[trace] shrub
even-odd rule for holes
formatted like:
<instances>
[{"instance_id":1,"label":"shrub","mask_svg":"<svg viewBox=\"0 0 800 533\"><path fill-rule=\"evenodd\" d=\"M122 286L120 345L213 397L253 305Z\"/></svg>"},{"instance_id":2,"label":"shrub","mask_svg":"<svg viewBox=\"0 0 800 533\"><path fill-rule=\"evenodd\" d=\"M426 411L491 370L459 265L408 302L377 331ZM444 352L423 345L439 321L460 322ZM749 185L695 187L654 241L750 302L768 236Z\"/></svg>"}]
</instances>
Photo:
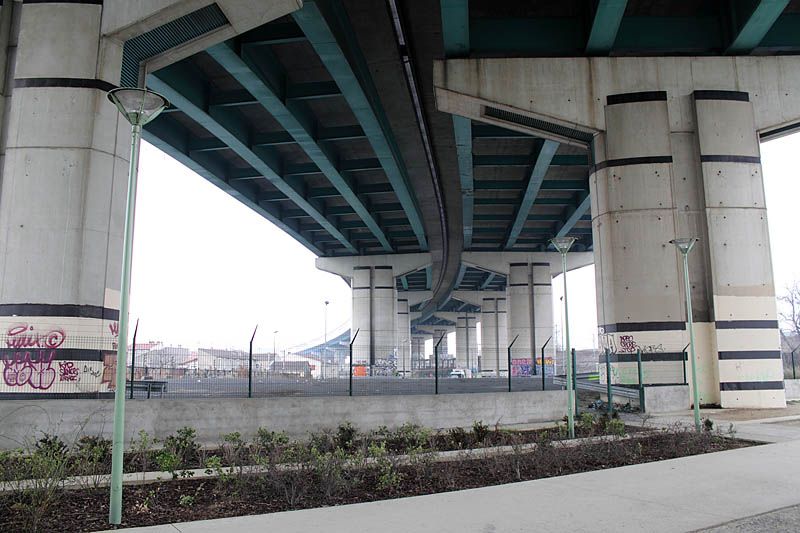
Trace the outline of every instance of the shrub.
<instances>
[{"instance_id":1,"label":"shrub","mask_svg":"<svg viewBox=\"0 0 800 533\"><path fill-rule=\"evenodd\" d=\"M35 445L35 454L48 457L66 457L68 450L67 445L57 436L44 433L42 438L37 441Z\"/></svg>"},{"instance_id":2,"label":"shrub","mask_svg":"<svg viewBox=\"0 0 800 533\"><path fill-rule=\"evenodd\" d=\"M178 478L178 471L181 464L180 458L170 450L164 449L156 455L156 463L161 471L169 472L174 480Z\"/></svg>"},{"instance_id":3,"label":"shrub","mask_svg":"<svg viewBox=\"0 0 800 533\"><path fill-rule=\"evenodd\" d=\"M714 423L710 418L707 418L703 419L703 429L707 432L711 432L714 428Z\"/></svg>"},{"instance_id":4,"label":"shrub","mask_svg":"<svg viewBox=\"0 0 800 533\"><path fill-rule=\"evenodd\" d=\"M370 445L369 451L369 455L374 458L378 469L378 480L377 487L382 490L386 490L393 492L399 487L404 477L402 473L398 471L396 464L392 461L386 449L385 442L380 444L374 443Z\"/></svg>"},{"instance_id":5,"label":"shrub","mask_svg":"<svg viewBox=\"0 0 800 533\"><path fill-rule=\"evenodd\" d=\"M347 455L344 449L338 447L334 452L321 453L313 448L311 452L311 459L312 467L316 476L318 484L327 499L331 498L342 490L347 487L347 479L345 476L345 466L347 459Z\"/></svg>"},{"instance_id":6,"label":"shrub","mask_svg":"<svg viewBox=\"0 0 800 533\"><path fill-rule=\"evenodd\" d=\"M259 450L270 454L277 448L285 446L289 443L289 439L285 432L279 432L271 431L263 427L259 427L256 433L255 444Z\"/></svg>"},{"instance_id":7,"label":"shrub","mask_svg":"<svg viewBox=\"0 0 800 533\"><path fill-rule=\"evenodd\" d=\"M347 421L338 426L335 438L336 447L349 451L353 449L358 435L358 430L351 422Z\"/></svg>"},{"instance_id":8,"label":"shrub","mask_svg":"<svg viewBox=\"0 0 800 533\"><path fill-rule=\"evenodd\" d=\"M481 421L473 421L472 431L475 442L479 443L484 442L489 435L491 429Z\"/></svg>"},{"instance_id":9,"label":"shrub","mask_svg":"<svg viewBox=\"0 0 800 533\"><path fill-rule=\"evenodd\" d=\"M592 433L594 429L595 421L593 414L586 412L580 414L578 423L580 428L587 432Z\"/></svg>"},{"instance_id":10,"label":"shrub","mask_svg":"<svg viewBox=\"0 0 800 533\"><path fill-rule=\"evenodd\" d=\"M75 463L75 473L84 476L84 485L88 488L96 488L100 486L110 472L110 460L112 445L111 441L100 436L83 436L77 442L75 455L74 459Z\"/></svg>"},{"instance_id":11,"label":"shrub","mask_svg":"<svg viewBox=\"0 0 800 533\"><path fill-rule=\"evenodd\" d=\"M186 426L178 429L175 435L171 435L166 438L164 442L164 447L169 450L177 457L180 465L188 466L197 458L200 447L195 441L196 435L196 429Z\"/></svg>"},{"instance_id":12,"label":"shrub","mask_svg":"<svg viewBox=\"0 0 800 533\"><path fill-rule=\"evenodd\" d=\"M609 420L605 427L607 434L611 435L622 436L625 434L625 425L623 421L617 418L616 419L612 418L613 419Z\"/></svg>"},{"instance_id":13,"label":"shrub","mask_svg":"<svg viewBox=\"0 0 800 533\"><path fill-rule=\"evenodd\" d=\"M427 447L431 438L431 430L413 423L407 423L402 425L394 431L387 431L386 436L386 440L387 448L396 452L409 452Z\"/></svg>"},{"instance_id":14,"label":"shrub","mask_svg":"<svg viewBox=\"0 0 800 533\"><path fill-rule=\"evenodd\" d=\"M143 477L148 468L150 455L153 445L158 441L156 439L152 439L146 431L140 430L138 433L138 439L132 439L130 449L139 464Z\"/></svg>"},{"instance_id":15,"label":"shrub","mask_svg":"<svg viewBox=\"0 0 800 533\"><path fill-rule=\"evenodd\" d=\"M459 427L455 427L448 430L447 434L447 438L450 443L454 448L458 449L467 448L471 444L471 440L468 433L463 428Z\"/></svg>"}]
</instances>

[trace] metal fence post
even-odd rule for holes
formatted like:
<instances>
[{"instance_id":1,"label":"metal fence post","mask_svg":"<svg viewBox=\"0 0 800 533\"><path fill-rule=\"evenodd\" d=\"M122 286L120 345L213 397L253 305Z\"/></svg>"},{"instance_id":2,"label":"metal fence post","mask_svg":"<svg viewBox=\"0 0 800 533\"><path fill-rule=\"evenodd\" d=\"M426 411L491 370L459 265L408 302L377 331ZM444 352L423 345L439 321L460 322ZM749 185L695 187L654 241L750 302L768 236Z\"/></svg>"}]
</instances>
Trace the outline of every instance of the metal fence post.
<instances>
[{"instance_id":1,"label":"metal fence post","mask_svg":"<svg viewBox=\"0 0 800 533\"><path fill-rule=\"evenodd\" d=\"M605 351L606 366L607 388L607 402L608 400L607 412L610 416L613 412L613 397L611 377L610 351L607 347L604 351Z\"/></svg>"},{"instance_id":2,"label":"metal fence post","mask_svg":"<svg viewBox=\"0 0 800 533\"><path fill-rule=\"evenodd\" d=\"M359 332L360 332L360 327L356 332L351 341L349 345L349 396L353 396L353 344L355 341Z\"/></svg>"},{"instance_id":3,"label":"metal fence post","mask_svg":"<svg viewBox=\"0 0 800 533\"><path fill-rule=\"evenodd\" d=\"M133 400L134 396L135 367L136 344L136 340L138 331L139 319L137 319L133 335L133 339L131 365L131 379L130 381L131 385L131 389L129 398Z\"/></svg>"},{"instance_id":4,"label":"metal fence post","mask_svg":"<svg viewBox=\"0 0 800 533\"><path fill-rule=\"evenodd\" d=\"M249 347L249 354L248 377L248 398L252 398L252 375L253 353L253 344L255 335L257 331L258 325L256 325L250 340Z\"/></svg>"},{"instance_id":5,"label":"metal fence post","mask_svg":"<svg viewBox=\"0 0 800 533\"><path fill-rule=\"evenodd\" d=\"M512 347L518 338L519 336L518 334L512 341L509 345L507 349L507 368L508 388L508 392L512 392Z\"/></svg>"},{"instance_id":6,"label":"metal fence post","mask_svg":"<svg viewBox=\"0 0 800 533\"><path fill-rule=\"evenodd\" d=\"M689 344L688 344L684 347L683 354L682 366L683 368L683 383L684 385L688 385L686 368L686 363L688 359L687 352L688 347L689 349Z\"/></svg>"},{"instance_id":7,"label":"metal fence post","mask_svg":"<svg viewBox=\"0 0 800 533\"><path fill-rule=\"evenodd\" d=\"M434 367L435 389L435 394L439 395L438 394L438 388L439 366L439 361L438 354L439 346L443 339L446 333L441 336L439 340L434 347Z\"/></svg>"},{"instance_id":8,"label":"metal fence post","mask_svg":"<svg viewBox=\"0 0 800 533\"><path fill-rule=\"evenodd\" d=\"M576 349L572 347L571 351L572 365L572 376L573 388L575 396L575 401L574 412L576 417L578 414L578 397L577 374L577 370Z\"/></svg>"},{"instance_id":9,"label":"metal fence post","mask_svg":"<svg viewBox=\"0 0 800 533\"><path fill-rule=\"evenodd\" d=\"M642 357L641 349L637 349L637 367L638 371L639 393L640 410L643 414L645 411L644 385L643 382Z\"/></svg>"},{"instance_id":10,"label":"metal fence post","mask_svg":"<svg viewBox=\"0 0 800 533\"><path fill-rule=\"evenodd\" d=\"M793 379L797 379L796 369L795 364L795 351L798 349L796 348L791 351L791 357L792 371Z\"/></svg>"},{"instance_id":11,"label":"metal fence post","mask_svg":"<svg viewBox=\"0 0 800 533\"><path fill-rule=\"evenodd\" d=\"M541 351L541 362L542 370L541 374L542 382L542 391L544 391L546 387L545 378L546 374L545 359L545 349L548 344L552 338L552 336L543 344ZM555 367L553 373L555 376Z\"/></svg>"}]
</instances>

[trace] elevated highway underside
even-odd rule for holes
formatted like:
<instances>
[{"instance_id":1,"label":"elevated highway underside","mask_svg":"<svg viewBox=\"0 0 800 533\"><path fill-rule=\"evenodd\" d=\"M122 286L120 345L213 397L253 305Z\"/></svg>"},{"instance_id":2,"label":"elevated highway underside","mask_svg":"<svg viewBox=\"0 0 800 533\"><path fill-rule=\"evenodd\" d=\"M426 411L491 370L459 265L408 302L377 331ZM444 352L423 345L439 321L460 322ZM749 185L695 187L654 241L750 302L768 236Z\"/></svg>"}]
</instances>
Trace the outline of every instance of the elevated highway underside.
<instances>
[{"instance_id":1,"label":"elevated highway underside","mask_svg":"<svg viewBox=\"0 0 800 533\"><path fill-rule=\"evenodd\" d=\"M0 11L0 57L10 65L2 93L8 111L3 123L3 178L0 202L3 322L58 325L84 335L103 335L118 317L120 249L127 131L103 98L112 86L146 86L165 95L173 105L146 127L146 139L281 228L319 257L318 267L346 278L353 288L353 326L371 360L390 347L406 359L414 355L415 337L460 329L466 365L476 320L481 320L483 368L499 374L507 343L519 335L519 357L533 358L552 334L551 280L561 263L549 242L553 237L574 237L568 268L596 263L600 336L611 347L656 341L683 346L687 317L682 306L680 258L668 241L681 235L701 238L690 265L696 319L701 325L703 392L708 402L763 406L783 403L782 383L775 374L777 327L758 142L800 128L800 0L673 1L349 0L157 0L142 3L112 2L6 2ZM56 118L36 111L41 102L66 111ZM47 260L41 250L65 250L58 261ZM747 266L733 262L733 248L748 258Z\"/></svg>"}]
</instances>

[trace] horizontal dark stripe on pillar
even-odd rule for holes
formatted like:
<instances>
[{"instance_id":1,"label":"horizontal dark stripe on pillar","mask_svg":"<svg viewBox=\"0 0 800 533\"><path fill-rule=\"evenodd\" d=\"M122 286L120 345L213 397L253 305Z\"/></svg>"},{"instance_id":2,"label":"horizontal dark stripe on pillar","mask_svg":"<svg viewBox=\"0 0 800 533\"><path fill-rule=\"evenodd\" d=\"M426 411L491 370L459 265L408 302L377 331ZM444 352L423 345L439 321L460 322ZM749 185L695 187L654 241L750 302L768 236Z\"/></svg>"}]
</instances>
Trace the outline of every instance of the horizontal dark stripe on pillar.
<instances>
[{"instance_id":1,"label":"horizontal dark stripe on pillar","mask_svg":"<svg viewBox=\"0 0 800 533\"><path fill-rule=\"evenodd\" d=\"M109 399L114 398L114 392L61 393L54 393L46 392L44 393L0 393L0 400L29 400L68 399Z\"/></svg>"},{"instance_id":2,"label":"horizontal dark stripe on pillar","mask_svg":"<svg viewBox=\"0 0 800 533\"><path fill-rule=\"evenodd\" d=\"M724 155L701 155L700 158L702 163L712 162L737 163L760 164L761 160L759 156Z\"/></svg>"},{"instance_id":3,"label":"horizontal dark stripe on pillar","mask_svg":"<svg viewBox=\"0 0 800 533\"><path fill-rule=\"evenodd\" d=\"M644 91L640 92L627 93L608 95L607 98L607 105L613 105L631 103L657 101L667 101L667 95L666 91Z\"/></svg>"},{"instance_id":4,"label":"horizontal dark stripe on pillar","mask_svg":"<svg viewBox=\"0 0 800 533\"><path fill-rule=\"evenodd\" d=\"M734 351L718 351L718 358L721 360L736 360L769 359L775 359L780 360L782 356L780 350L738 350Z\"/></svg>"},{"instance_id":5,"label":"horizontal dark stripe on pillar","mask_svg":"<svg viewBox=\"0 0 800 533\"><path fill-rule=\"evenodd\" d=\"M664 362L683 361L687 359L687 355L682 352L647 352L642 354L642 362ZM610 354L609 359L612 363L637 363L637 353L617 353L615 354ZM606 360L605 355L601 354L598 360L601 363L605 363Z\"/></svg>"},{"instance_id":6,"label":"horizontal dark stripe on pillar","mask_svg":"<svg viewBox=\"0 0 800 533\"><path fill-rule=\"evenodd\" d=\"M718 90L695 90L693 93L695 100L719 100L736 101L749 102L749 93L740 91Z\"/></svg>"},{"instance_id":7,"label":"horizontal dark stripe on pillar","mask_svg":"<svg viewBox=\"0 0 800 533\"><path fill-rule=\"evenodd\" d=\"M25 4L51 4L55 3L78 4L103 5L103 0L23 0L22 3Z\"/></svg>"},{"instance_id":8,"label":"horizontal dark stripe on pillar","mask_svg":"<svg viewBox=\"0 0 800 533\"><path fill-rule=\"evenodd\" d=\"M15 354L21 354L30 353L32 362L39 361L41 352L47 356L51 351L55 352L53 360L58 361L72 360L75 361L103 361L103 352L98 349L87 349L65 348L53 349L33 347L31 348L4 348L0 349L0 358L9 360L13 360ZM110 348L111 344L109 341L109 352L113 351Z\"/></svg>"},{"instance_id":9,"label":"horizontal dark stripe on pillar","mask_svg":"<svg viewBox=\"0 0 800 533\"><path fill-rule=\"evenodd\" d=\"M549 267L550 265L549 263L543 262L534 262L530 263L522 262L516 262L514 263L510 263L509 266L512 267L518 267L531 265L534 266L545 266Z\"/></svg>"},{"instance_id":10,"label":"horizontal dark stripe on pillar","mask_svg":"<svg viewBox=\"0 0 800 533\"><path fill-rule=\"evenodd\" d=\"M685 330L686 326L685 322L669 321L653 322L621 323L602 325L599 327L603 328L604 333L618 333L633 332L656 331L674 331Z\"/></svg>"},{"instance_id":11,"label":"horizontal dark stripe on pillar","mask_svg":"<svg viewBox=\"0 0 800 533\"><path fill-rule=\"evenodd\" d=\"M550 283L535 283L532 285L536 286L551 287L552 287L552 284Z\"/></svg>"},{"instance_id":12,"label":"horizontal dark stripe on pillar","mask_svg":"<svg viewBox=\"0 0 800 533\"><path fill-rule=\"evenodd\" d=\"M399 312L396 314L403 315L407 315L410 313L406 312Z\"/></svg>"},{"instance_id":13,"label":"horizontal dark stripe on pillar","mask_svg":"<svg viewBox=\"0 0 800 533\"><path fill-rule=\"evenodd\" d=\"M506 286L512 287L527 286L528 286L528 283L510 283Z\"/></svg>"},{"instance_id":14,"label":"horizontal dark stripe on pillar","mask_svg":"<svg viewBox=\"0 0 800 533\"><path fill-rule=\"evenodd\" d=\"M732 321L716 321L715 325L717 329L777 329L779 326L777 320L734 320Z\"/></svg>"},{"instance_id":15,"label":"horizontal dark stripe on pillar","mask_svg":"<svg viewBox=\"0 0 800 533\"><path fill-rule=\"evenodd\" d=\"M720 391L735 391L758 390L784 390L784 381L755 381L753 382L720 382Z\"/></svg>"},{"instance_id":16,"label":"horizontal dark stripe on pillar","mask_svg":"<svg viewBox=\"0 0 800 533\"><path fill-rule=\"evenodd\" d=\"M375 266L374 268L377 270L390 270L394 267L390 266Z\"/></svg>"},{"instance_id":17,"label":"horizontal dark stripe on pillar","mask_svg":"<svg viewBox=\"0 0 800 533\"><path fill-rule=\"evenodd\" d=\"M352 287L351 290L366 290L371 288L368 286L364 287Z\"/></svg>"},{"instance_id":18,"label":"horizontal dark stripe on pillar","mask_svg":"<svg viewBox=\"0 0 800 533\"><path fill-rule=\"evenodd\" d=\"M116 88L115 85L106 81L97 79L73 78L18 78L14 80L14 88L85 88L102 90L107 92Z\"/></svg>"},{"instance_id":19,"label":"horizontal dark stripe on pillar","mask_svg":"<svg viewBox=\"0 0 800 533\"><path fill-rule=\"evenodd\" d=\"M99 319L114 320L119 320L119 311L115 309L107 308L99 306L70 304L0 304L0 316L41 317L39 316L58 317L91 318Z\"/></svg>"},{"instance_id":20,"label":"horizontal dark stripe on pillar","mask_svg":"<svg viewBox=\"0 0 800 533\"><path fill-rule=\"evenodd\" d=\"M397 299L398 302L408 302L408 299Z\"/></svg>"},{"instance_id":21,"label":"horizontal dark stripe on pillar","mask_svg":"<svg viewBox=\"0 0 800 533\"><path fill-rule=\"evenodd\" d=\"M667 164L673 162L673 157L671 156L647 156L626 158L612 159L600 162L591 167L590 172L593 173L605 168L647 164Z\"/></svg>"},{"instance_id":22,"label":"horizontal dark stripe on pillar","mask_svg":"<svg viewBox=\"0 0 800 533\"><path fill-rule=\"evenodd\" d=\"M355 266L354 265L353 270L369 270L373 267L365 266Z\"/></svg>"},{"instance_id":23,"label":"horizontal dark stripe on pillar","mask_svg":"<svg viewBox=\"0 0 800 533\"><path fill-rule=\"evenodd\" d=\"M395 289L395 287L393 286L375 286L374 289Z\"/></svg>"}]
</instances>

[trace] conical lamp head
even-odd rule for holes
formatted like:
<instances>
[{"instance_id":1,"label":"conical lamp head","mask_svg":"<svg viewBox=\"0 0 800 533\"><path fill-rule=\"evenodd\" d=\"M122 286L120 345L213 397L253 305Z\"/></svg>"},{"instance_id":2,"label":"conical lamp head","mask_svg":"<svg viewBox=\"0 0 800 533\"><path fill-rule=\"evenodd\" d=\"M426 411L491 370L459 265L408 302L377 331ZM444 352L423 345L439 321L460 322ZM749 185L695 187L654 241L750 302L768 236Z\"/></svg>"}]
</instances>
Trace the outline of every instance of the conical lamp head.
<instances>
[{"instance_id":1,"label":"conical lamp head","mask_svg":"<svg viewBox=\"0 0 800 533\"><path fill-rule=\"evenodd\" d=\"M108 99L112 102L125 117L127 121L133 125L143 126L157 117L169 104L168 100L159 94L146 89L122 87L113 90L108 93Z\"/></svg>"},{"instance_id":2,"label":"conical lamp head","mask_svg":"<svg viewBox=\"0 0 800 533\"><path fill-rule=\"evenodd\" d=\"M698 240L697 238L677 238L670 241L670 243L674 244L683 254L688 254Z\"/></svg>"},{"instance_id":3,"label":"conical lamp head","mask_svg":"<svg viewBox=\"0 0 800 533\"><path fill-rule=\"evenodd\" d=\"M558 252L563 254L567 253L576 240L574 237L558 237L551 239L551 242Z\"/></svg>"}]
</instances>

